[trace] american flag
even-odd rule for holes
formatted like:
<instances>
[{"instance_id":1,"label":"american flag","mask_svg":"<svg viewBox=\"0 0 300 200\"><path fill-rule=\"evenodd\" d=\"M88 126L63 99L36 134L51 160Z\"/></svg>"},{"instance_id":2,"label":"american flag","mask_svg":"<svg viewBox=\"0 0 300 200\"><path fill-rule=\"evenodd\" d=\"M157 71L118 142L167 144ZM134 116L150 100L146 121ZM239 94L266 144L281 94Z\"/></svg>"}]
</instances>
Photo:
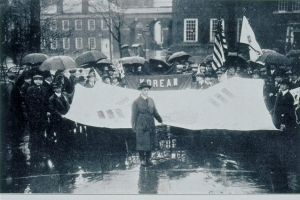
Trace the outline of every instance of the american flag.
<instances>
[{"instance_id":1,"label":"american flag","mask_svg":"<svg viewBox=\"0 0 300 200\"><path fill-rule=\"evenodd\" d=\"M222 22L221 18L219 18L217 26L215 33L214 49L212 66L214 70L215 70L223 65L226 59L225 56L227 55L228 51L228 50L225 37L222 26Z\"/></svg>"}]
</instances>

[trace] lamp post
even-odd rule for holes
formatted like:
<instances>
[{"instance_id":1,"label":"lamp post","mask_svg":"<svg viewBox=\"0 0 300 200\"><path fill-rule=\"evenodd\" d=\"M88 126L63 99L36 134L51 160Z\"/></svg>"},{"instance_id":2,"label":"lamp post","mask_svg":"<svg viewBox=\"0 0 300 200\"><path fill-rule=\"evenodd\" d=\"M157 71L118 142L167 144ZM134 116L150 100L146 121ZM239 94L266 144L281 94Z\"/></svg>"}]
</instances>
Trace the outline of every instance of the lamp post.
<instances>
[{"instance_id":1,"label":"lamp post","mask_svg":"<svg viewBox=\"0 0 300 200\"><path fill-rule=\"evenodd\" d=\"M142 35L145 43L145 59L146 59L147 45L147 40L145 40L149 38L148 37L150 34L149 27L147 24L144 29L143 27Z\"/></svg>"}]
</instances>

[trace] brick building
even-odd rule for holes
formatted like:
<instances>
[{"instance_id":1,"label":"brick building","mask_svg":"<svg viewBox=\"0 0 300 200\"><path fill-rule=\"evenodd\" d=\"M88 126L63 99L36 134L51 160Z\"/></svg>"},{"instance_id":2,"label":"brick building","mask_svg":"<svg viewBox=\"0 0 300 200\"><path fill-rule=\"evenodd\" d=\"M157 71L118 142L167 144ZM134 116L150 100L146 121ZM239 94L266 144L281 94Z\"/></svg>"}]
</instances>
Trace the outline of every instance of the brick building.
<instances>
[{"instance_id":1,"label":"brick building","mask_svg":"<svg viewBox=\"0 0 300 200\"><path fill-rule=\"evenodd\" d=\"M41 24L46 28L44 32L43 51L51 55L68 55L75 58L83 52L89 50L93 49L101 51L109 57L111 51L113 60L119 58L119 54L118 43L112 37L102 15L93 12L92 3L104 2L100 0L44 0L42 3ZM171 29L170 27L172 15L172 0L115 0L122 8L124 12L124 24L121 31L122 44L135 45L139 45L148 52L147 57L151 56L155 56L156 51L171 45Z\"/></svg>"},{"instance_id":2,"label":"brick building","mask_svg":"<svg viewBox=\"0 0 300 200\"><path fill-rule=\"evenodd\" d=\"M216 26L219 13L223 22L223 26L229 49L229 51L238 51L239 46L238 44L242 21L243 14L247 17L250 24L255 33L257 41L263 49L275 49L282 53L285 53L287 42L292 43L299 41L300 9L300 0L273 1L251 0L244 1L238 0L173 0L173 8L172 41L173 39L172 52L183 50L198 58L198 61L202 61L207 55L213 53L214 30Z\"/></svg>"}]
</instances>

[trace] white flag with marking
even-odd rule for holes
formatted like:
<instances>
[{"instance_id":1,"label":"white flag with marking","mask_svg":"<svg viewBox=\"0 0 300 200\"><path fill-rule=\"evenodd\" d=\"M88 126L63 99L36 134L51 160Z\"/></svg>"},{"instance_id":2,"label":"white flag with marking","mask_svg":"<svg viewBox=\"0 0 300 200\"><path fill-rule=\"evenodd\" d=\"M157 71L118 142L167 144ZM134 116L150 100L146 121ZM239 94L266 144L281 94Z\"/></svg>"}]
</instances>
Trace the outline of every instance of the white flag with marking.
<instances>
[{"instance_id":1,"label":"white flag with marking","mask_svg":"<svg viewBox=\"0 0 300 200\"><path fill-rule=\"evenodd\" d=\"M242 26L240 39L240 43L243 43L249 45L249 48L250 60L254 62L257 60L260 55L262 55L262 51L259 44L257 43L255 35L246 17L244 15L243 17L243 21Z\"/></svg>"},{"instance_id":2,"label":"white flag with marking","mask_svg":"<svg viewBox=\"0 0 300 200\"><path fill-rule=\"evenodd\" d=\"M193 130L214 129L239 130L276 130L272 122L271 116L268 111L265 105L263 95L263 80L232 78L214 86L206 90L195 90L189 89L185 90L155 91L150 92L149 96L153 98L157 109L163 120L164 124ZM74 98L70 109L66 117L74 121L91 126L113 128L131 128L131 106L134 100L139 97L140 92L136 90L122 88L109 85L99 82L92 88L86 88L78 84L76 85Z\"/></svg>"}]
</instances>

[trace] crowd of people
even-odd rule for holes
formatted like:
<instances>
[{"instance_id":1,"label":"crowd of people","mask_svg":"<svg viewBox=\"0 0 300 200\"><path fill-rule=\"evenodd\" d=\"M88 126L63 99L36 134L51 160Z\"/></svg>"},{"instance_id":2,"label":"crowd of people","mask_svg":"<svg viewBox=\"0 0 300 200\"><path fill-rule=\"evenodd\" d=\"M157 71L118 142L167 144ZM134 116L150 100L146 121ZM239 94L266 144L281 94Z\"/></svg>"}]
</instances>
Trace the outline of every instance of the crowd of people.
<instances>
[{"instance_id":1,"label":"crowd of people","mask_svg":"<svg viewBox=\"0 0 300 200\"><path fill-rule=\"evenodd\" d=\"M30 70L23 71L17 78L14 74L9 76L9 81L6 85L5 100L8 106L7 109L8 129L12 134L10 137L12 141L16 140L18 143L24 132L29 132L30 138L31 150L41 153L43 148L47 147L46 138L51 138L59 150L67 151L71 146L75 130L82 129L83 125L78 124L67 119L63 116L69 111L75 91L75 85L80 84L87 88L92 88L99 81L113 86L126 87L124 79L125 73L120 72L120 67L113 67L109 65L101 68L90 68L87 76L83 76L83 69L58 70L54 73L47 71L42 72L35 67ZM300 104L295 105L295 99L288 90L300 87L300 77L294 66L277 65L272 64L256 68L249 65L245 68L235 65L224 66L216 70L212 68L211 63L193 64L187 61L182 61L179 63L173 63L176 67L176 74L190 74L194 77L190 89L203 90L233 77L237 77L257 79L263 79L265 82L263 93L266 106L272 116L274 124L278 129L284 130L290 133L294 133L300 121ZM130 70L137 75L148 74L143 72L143 66L140 65ZM101 77L102 80L97 80L97 77ZM67 72L71 75L66 76Z\"/></svg>"}]
</instances>

